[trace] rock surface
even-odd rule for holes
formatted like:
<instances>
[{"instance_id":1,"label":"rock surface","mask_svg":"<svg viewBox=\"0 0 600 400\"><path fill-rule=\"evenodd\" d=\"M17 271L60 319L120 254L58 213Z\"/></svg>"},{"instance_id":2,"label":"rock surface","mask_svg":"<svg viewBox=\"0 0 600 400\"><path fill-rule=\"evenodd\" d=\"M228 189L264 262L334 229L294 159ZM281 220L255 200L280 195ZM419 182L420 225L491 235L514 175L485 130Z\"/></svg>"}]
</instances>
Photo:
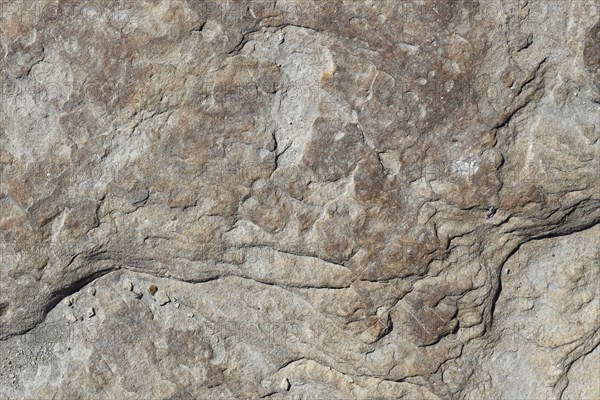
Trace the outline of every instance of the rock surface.
<instances>
[{"instance_id":1,"label":"rock surface","mask_svg":"<svg viewBox=\"0 0 600 400\"><path fill-rule=\"evenodd\" d=\"M311 399L596 399L600 398L600 276L600 6L596 0L428 0L418 1L282 0L155 0L94 2L35 0L0 3L0 399L189 399L234 398Z\"/></svg>"}]
</instances>

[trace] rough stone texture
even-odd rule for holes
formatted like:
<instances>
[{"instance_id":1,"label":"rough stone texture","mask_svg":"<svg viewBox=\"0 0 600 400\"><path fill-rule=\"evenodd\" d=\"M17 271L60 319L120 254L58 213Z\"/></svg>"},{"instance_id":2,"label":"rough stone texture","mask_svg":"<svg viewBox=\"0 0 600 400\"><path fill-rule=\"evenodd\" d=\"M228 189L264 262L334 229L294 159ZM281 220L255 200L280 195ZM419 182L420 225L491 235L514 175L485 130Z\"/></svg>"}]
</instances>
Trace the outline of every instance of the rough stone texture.
<instances>
[{"instance_id":1,"label":"rough stone texture","mask_svg":"<svg viewBox=\"0 0 600 400\"><path fill-rule=\"evenodd\" d=\"M0 399L197 399L220 398L327 399L596 399L600 398L600 311L599 307L600 227L600 5L594 0L254 1L155 0L86 2L57 0L0 2L0 240Z\"/></svg>"}]
</instances>

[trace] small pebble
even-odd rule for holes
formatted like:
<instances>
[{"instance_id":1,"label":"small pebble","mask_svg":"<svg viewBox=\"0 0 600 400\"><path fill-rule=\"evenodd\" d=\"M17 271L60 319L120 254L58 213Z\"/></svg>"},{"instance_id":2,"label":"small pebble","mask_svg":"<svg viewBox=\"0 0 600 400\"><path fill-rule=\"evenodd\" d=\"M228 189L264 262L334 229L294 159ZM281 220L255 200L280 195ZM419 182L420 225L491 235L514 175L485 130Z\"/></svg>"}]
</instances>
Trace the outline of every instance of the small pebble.
<instances>
[{"instance_id":1,"label":"small pebble","mask_svg":"<svg viewBox=\"0 0 600 400\"><path fill-rule=\"evenodd\" d=\"M158 292L157 290L155 297L160 306L164 305L170 302L171 301L168 295L165 291L161 290L159 290Z\"/></svg>"},{"instance_id":2,"label":"small pebble","mask_svg":"<svg viewBox=\"0 0 600 400\"><path fill-rule=\"evenodd\" d=\"M194 316L194 314L193 313L189 313L188 316L189 318L193 318Z\"/></svg>"},{"instance_id":3,"label":"small pebble","mask_svg":"<svg viewBox=\"0 0 600 400\"><path fill-rule=\"evenodd\" d=\"M92 287L88 289L88 291L91 296L95 296L96 292L96 289Z\"/></svg>"},{"instance_id":4,"label":"small pebble","mask_svg":"<svg viewBox=\"0 0 600 400\"><path fill-rule=\"evenodd\" d=\"M133 293L135 299L139 299L138 300L142 298L143 295L141 295L143 294L135 291Z\"/></svg>"},{"instance_id":5,"label":"small pebble","mask_svg":"<svg viewBox=\"0 0 600 400\"><path fill-rule=\"evenodd\" d=\"M288 379L286 378L284 378L280 386L284 391L289 391L289 390L291 387L291 385Z\"/></svg>"},{"instance_id":6,"label":"small pebble","mask_svg":"<svg viewBox=\"0 0 600 400\"><path fill-rule=\"evenodd\" d=\"M73 298L71 297L66 297L64 300L64 304L67 306L72 306L73 304Z\"/></svg>"},{"instance_id":7,"label":"small pebble","mask_svg":"<svg viewBox=\"0 0 600 400\"><path fill-rule=\"evenodd\" d=\"M180 307L180 304L179 303L175 303L175 307L178 308Z\"/></svg>"},{"instance_id":8,"label":"small pebble","mask_svg":"<svg viewBox=\"0 0 600 400\"><path fill-rule=\"evenodd\" d=\"M155 295L158 290L157 286L155 285L150 285L148 289L148 293L153 296Z\"/></svg>"},{"instance_id":9,"label":"small pebble","mask_svg":"<svg viewBox=\"0 0 600 400\"><path fill-rule=\"evenodd\" d=\"M133 285L130 280L125 280L122 285L123 289L131 291L133 290Z\"/></svg>"},{"instance_id":10,"label":"small pebble","mask_svg":"<svg viewBox=\"0 0 600 400\"><path fill-rule=\"evenodd\" d=\"M77 319L70 311L66 311L68 312L65 312L64 317L66 319L70 322L76 322L77 320Z\"/></svg>"},{"instance_id":11,"label":"small pebble","mask_svg":"<svg viewBox=\"0 0 600 400\"><path fill-rule=\"evenodd\" d=\"M88 308L87 313L87 317L90 318L91 318L96 315L95 313L95 309L93 307L89 307L91 308Z\"/></svg>"}]
</instances>

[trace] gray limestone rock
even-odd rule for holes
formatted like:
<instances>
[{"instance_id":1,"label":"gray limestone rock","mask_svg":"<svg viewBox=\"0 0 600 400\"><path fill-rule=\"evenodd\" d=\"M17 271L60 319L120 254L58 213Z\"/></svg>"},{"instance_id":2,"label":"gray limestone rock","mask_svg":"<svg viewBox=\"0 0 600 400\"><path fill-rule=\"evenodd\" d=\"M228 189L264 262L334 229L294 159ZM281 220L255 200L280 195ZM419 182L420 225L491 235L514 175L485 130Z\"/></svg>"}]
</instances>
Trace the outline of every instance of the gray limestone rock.
<instances>
[{"instance_id":1,"label":"gray limestone rock","mask_svg":"<svg viewBox=\"0 0 600 400\"><path fill-rule=\"evenodd\" d=\"M600 7L596 0L219 0L61 1L0 1L0 366L0 399L223 399L227 398L334 399L595 399L599 398L600 136Z\"/></svg>"}]
</instances>

